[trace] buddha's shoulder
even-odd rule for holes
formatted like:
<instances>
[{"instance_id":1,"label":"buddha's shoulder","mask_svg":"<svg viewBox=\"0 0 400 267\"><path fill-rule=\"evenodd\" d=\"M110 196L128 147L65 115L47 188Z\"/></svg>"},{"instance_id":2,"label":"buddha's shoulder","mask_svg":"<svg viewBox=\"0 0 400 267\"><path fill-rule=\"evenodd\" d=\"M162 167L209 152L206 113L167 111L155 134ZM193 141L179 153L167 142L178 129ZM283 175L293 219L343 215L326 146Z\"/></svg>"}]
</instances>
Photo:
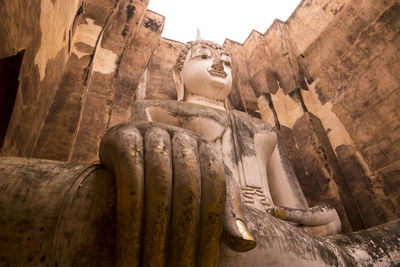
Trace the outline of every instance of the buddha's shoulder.
<instances>
[{"instance_id":1,"label":"buddha's shoulder","mask_svg":"<svg viewBox=\"0 0 400 267\"><path fill-rule=\"evenodd\" d=\"M189 103L181 101L169 100L141 100L133 104L131 108L131 116L130 121L148 120L150 114L165 114L167 113L175 117L182 118L192 119L193 118L208 118L219 122L224 123L228 120L228 114L225 110L220 110L197 104Z\"/></svg>"},{"instance_id":2,"label":"buddha's shoulder","mask_svg":"<svg viewBox=\"0 0 400 267\"><path fill-rule=\"evenodd\" d=\"M253 117L250 115L248 113L236 110L232 110L234 111L230 111L233 115L236 121L242 124L248 124L249 126L254 128L254 130L258 131L262 131L275 132L275 129L268 123L260 119Z\"/></svg>"},{"instance_id":3,"label":"buddha's shoulder","mask_svg":"<svg viewBox=\"0 0 400 267\"><path fill-rule=\"evenodd\" d=\"M269 124L257 118L252 117L247 113L236 110L232 110L228 111L216 109L201 105L181 101L167 100L142 100L132 104L130 121L138 121L149 120L149 117L153 117L157 115L164 116L167 114L175 117L191 119L192 118L206 118L214 120L222 124L231 124L227 121L233 119L235 124L240 127L248 127L258 132L260 131L275 132L274 128Z\"/></svg>"}]
</instances>

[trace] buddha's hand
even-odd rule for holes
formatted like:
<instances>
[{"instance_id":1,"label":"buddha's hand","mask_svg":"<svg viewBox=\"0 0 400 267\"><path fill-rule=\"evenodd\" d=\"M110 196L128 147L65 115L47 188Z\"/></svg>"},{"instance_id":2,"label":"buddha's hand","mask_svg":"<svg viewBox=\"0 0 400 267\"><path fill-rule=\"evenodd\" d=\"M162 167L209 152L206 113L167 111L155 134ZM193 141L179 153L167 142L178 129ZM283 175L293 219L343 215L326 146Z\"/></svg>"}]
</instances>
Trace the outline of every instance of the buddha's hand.
<instances>
[{"instance_id":1,"label":"buddha's hand","mask_svg":"<svg viewBox=\"0 0 400 267\"><path fill-rule=\"evenodd\" d=\"M101 141L100 150L100 158L105 167L114 173L116 178L117 212L116 264L120 266L196 266L215 266L217 260L223 223L225 200L225 183L223 165L217 154L206 140L188 131L158 123L145 122L134 124L130 123L120 124L108 130Z\"/></svg>"}]
</instances>

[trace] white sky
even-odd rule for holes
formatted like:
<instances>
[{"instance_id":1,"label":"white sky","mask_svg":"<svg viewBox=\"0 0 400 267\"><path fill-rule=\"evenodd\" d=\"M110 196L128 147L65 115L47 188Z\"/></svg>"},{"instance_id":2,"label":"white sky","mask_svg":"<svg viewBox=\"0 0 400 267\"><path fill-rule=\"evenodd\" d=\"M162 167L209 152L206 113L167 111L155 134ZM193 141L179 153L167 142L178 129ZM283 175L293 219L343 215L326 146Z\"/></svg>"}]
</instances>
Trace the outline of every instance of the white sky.
<instances>
[{"instance_id":1,"label":"white sky","mask_svg":"<svg viewBox=\"0 0 400 267\"><path fill-rule=\"evenodd\" d=\"M210 40L222 44L226 38L242 43L244 42L253 29L263 33L267 30L275 18L277 18L285 22L301 1L302 0L198 0L150 0L148 8L166 17L164 29L162 35L163 37L183 42L191 41L196 38L196 29L199 27L202 39Z\"/></svg>"}]
</instances>

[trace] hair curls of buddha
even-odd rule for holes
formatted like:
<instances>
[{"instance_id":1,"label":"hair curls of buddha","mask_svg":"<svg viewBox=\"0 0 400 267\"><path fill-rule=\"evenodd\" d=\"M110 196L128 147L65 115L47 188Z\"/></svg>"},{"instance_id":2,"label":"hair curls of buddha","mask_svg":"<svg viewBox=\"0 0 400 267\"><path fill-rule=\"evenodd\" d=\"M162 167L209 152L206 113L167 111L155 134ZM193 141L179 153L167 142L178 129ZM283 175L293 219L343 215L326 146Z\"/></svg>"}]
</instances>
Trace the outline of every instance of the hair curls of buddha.
<instances>
[{"instance_id":1,"label":"hair curls of buddha","mask_svg":"<svg viewBox=\"0 0 400 267\"><path fill-rule=\"evenodd\" d=\"M182 70L184 62L186 58L187 54L191 49L194 46L201 44L205 45L213 49L217 50L221 50L225 52L227 52L226 49L218 44L211 41L205 40L195 40L197 41L192 41L187 43L182 49L177 57L175 66L180 70Z\"/></svg>"}]
</instances>

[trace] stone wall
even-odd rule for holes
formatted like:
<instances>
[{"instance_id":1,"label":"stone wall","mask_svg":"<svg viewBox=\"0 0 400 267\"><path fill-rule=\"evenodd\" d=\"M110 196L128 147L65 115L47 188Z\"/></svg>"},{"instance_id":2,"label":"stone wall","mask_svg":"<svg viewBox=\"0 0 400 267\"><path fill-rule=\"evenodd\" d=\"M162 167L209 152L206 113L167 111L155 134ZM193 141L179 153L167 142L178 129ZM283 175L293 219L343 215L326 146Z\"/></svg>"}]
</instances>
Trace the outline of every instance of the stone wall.
<instances>
[{"instance_id":1,"label":"stone wall","mask_svg":"<svg viewBox=\"0 0 400 267\"><path fill-rule=\"evenodd\" d=\"M399 45L400 5L398 1L351 1L326 30L304 51L304 65L310 75L317 80L303 98L310 111L316 114L324 124L337 155L348 184L354 189L353 195L357 202L360 212L364 214L364 225L369 226L394 218L400 214L400 197L398 189L400 185L400 110L397 104L400 100ZM354 163L351 168L346 164L350 161ZM369 205L369 211L364 207ZM360 177L360 173L365 175Z\"/></svg>"},{"instance_id":2,"label":"stone wall","mask_svg":"<svg viewBox=\"0 0 400 267\"><path fill-rule=\"evenodd\" d=\"M134 99L139 82L151 56L158 45L164 22L164 17L151 11L147 11L148 1L113 0L57 1L37 1L28 4L23 1L9 2L1 7L0 14L6 23L1 23L1 32L7 42L0 43L0 57L6 57L26 49L19 76L20 85L13 114L10 120L2 149L2 155L42 158L83 163L98 162L98 143L105 130L112 125L127 120L130 115L127 110Z\"/></svg>"},{"instance_id":3,"label":"stone wall","mask_svg":"<svg viewBox=\"0 0 400 267\"><path fill-rule=\"evenodd\" d=\"M299 179L310 205L325 202L333 204L340 213L345 231L357 230L385 222L400 216L400 122L399 57L400 2L395 0L303 0L286 22L276 20L264 34L253 31L243 44L227 39L223 45L233 54L233 89L229 99L231 107L261 118L275 126ZM19 0L6 2L0 8L0 36L5 36L0 44L0 60L22 53L23 57L19 73L19 86L14 107L2 148L2 155L42 158L81 163L98 163L98 143L105 130L114 125L129 120L131 103L139 99L175 99L176 95L170 70L178 53L184 44L161 37L165 17L147 9L148 1L120 0L38 0L32 1Z\"/></svg>"},{"instance_id":4,"label":"stone wall","mask_svg":"<svg viewBox=\"0 0 400 267\"><path fill-rule=\"evenodd\" d=\"M0 34L1 38L0 47L0 58L15 56L19 51L24 51L19 77L19 87L12 116L8 125L8 131L5 137L3 148L4 153L8 155L25 156L30 156L37 141L37 138L52 102L59 82L68 57L68 45L70 37L70 32L76 15L82 2L78 0L20 0L18 1L4 1L0 7Z\"/></svg>"}]
</instances>

